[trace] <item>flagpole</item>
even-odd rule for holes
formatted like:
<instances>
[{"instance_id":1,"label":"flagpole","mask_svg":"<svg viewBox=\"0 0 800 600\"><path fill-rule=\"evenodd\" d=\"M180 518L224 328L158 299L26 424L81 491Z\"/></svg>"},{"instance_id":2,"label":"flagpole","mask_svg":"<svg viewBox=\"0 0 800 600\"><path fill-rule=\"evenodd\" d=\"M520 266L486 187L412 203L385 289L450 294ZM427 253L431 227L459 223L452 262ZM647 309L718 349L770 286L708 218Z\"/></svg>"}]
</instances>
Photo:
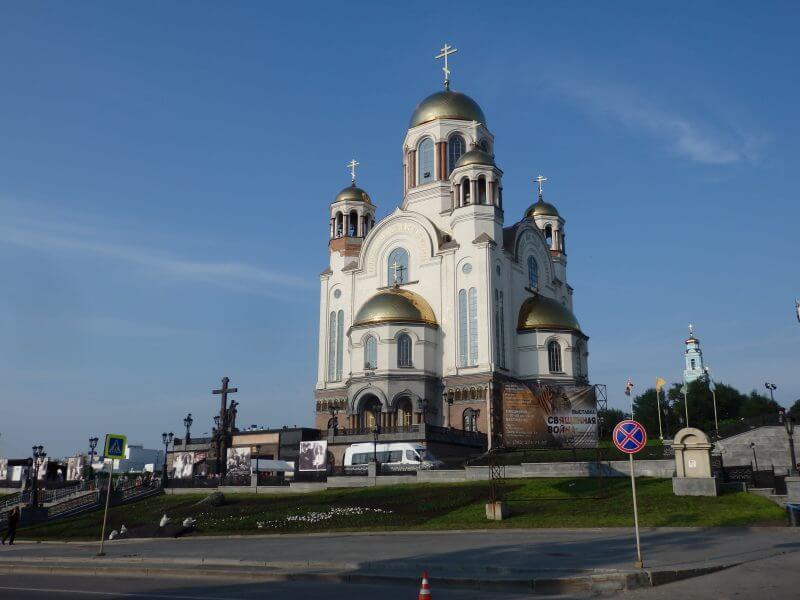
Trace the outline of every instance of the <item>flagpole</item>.
<instances>
[{"instance_id":1,"label":"flagpole","mask_svg":"<svg viewBox=\"0 0 800 600\"><path fill-rule=\"evenodd\" d=\"M686 415L686 427L689 427L688 403L688 390L684 392L685 415Z\"/></svg>"},{"instance_id":2,"label":"flagpole","mask_svg":"<svg viewBox=\"0 0 800 600\"><path fill-rule=\"evenodd\" d=\"M656 387L656 399L658 419L659 431L659 438L663 441L663 434L661 416L660 404L659 391Z\"/></svg>"}]
</instances>

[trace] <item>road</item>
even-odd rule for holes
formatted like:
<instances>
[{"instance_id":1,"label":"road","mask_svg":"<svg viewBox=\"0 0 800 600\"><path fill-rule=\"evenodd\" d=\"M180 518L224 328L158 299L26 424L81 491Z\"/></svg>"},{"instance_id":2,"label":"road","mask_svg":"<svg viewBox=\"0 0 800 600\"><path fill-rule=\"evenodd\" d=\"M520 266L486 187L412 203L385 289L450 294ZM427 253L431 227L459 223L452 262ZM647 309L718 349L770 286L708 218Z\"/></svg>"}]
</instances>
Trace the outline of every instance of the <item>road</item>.
<instances>
[{"instance_id":1,"label":"road","mask_svg":"<svg viewBox=\"0 0 800 600\"><path fill-rule=\"evenodd\" d=\"M19 600L230 600L278 599L307 600L323 598L327 600L379 599L384 600L415 600L418 589L404 586L384 586L355 584L279 583L229 583L189 582L182 580L44 576L40 575L16 575L3 577L0 581L0 599ZM796 599L800 594L800 551L751 562L723 571L650 589L642 589L610 597L619 600L725 600L763 598L774 600ZM467 590L438 589L432 579L432 596L439 600L518 600L535 598L542 600L548 597ZM563 600L575 597L559 596Z\"/></svg>"}]
</instances>

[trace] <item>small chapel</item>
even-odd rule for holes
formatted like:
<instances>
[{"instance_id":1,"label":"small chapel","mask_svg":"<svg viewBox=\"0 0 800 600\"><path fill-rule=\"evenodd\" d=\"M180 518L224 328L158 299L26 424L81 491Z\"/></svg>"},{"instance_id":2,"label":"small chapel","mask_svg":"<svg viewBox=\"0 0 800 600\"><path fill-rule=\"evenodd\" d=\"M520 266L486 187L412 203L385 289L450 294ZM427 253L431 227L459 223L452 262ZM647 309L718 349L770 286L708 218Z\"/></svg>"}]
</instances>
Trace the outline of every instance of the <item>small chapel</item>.
<instances>
[{"instance_id":1,"label":"small chapel","mask_svg":"<svg viewBox=\"0 0 800 600\"><path fill-rule=\"evenodd\" d=\"M329 205L329 266L320 274L319 357L315 392L316 426L332 440L339 435L352 441L376 431L388 442L393 436L414 437L428 443L463 440L467 446L491 447L501 426L499 411L504 386L526 384L588 385L588 339L573 312L573 288L568 284L565 219L544 192L545 176L536 177L537 196L522 215L506 215L503 188L503 172L496 160L496 141L485 113L473 98L451 88L447 58L457 50L446 45L437 57L444 59L444 88L423 99L413 110L402 145L402 201L388 216L376 222L376 201L356 183L356 160L351 161L351 184L340 191Z\"/></svg>"}]
</instances>

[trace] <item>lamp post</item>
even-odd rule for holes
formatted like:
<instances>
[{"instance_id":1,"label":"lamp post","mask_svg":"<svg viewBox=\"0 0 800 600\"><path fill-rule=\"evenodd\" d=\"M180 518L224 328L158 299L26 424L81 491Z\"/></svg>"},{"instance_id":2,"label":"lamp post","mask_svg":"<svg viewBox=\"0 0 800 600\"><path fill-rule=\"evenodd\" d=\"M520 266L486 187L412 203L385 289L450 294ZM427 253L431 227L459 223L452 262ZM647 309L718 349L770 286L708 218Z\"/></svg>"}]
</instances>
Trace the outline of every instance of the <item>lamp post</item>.
<instances>
[{"instance_id":1,"label":"lamp post","mask_svg":"<svg viewBox=\"0 0 800 600\"><path fill-rule=\"evenodd\" d=\"M174 434L171 432L167 433L162 433L162 441L165 447L165 451L163 467L162 474L162 487L166 488L168 479L167 474L167 455L169 444L173 442Z\"/></svg>"},{"instance_id":2,"label":"lamp post","mask_svg":"<svg viewBox=\"0 0 800 600\"><path fill-rule=\"evenodd\" d=\"M96 448L99 440L98 437L89 437L89 445L90 465L93 464L96 453Z\"/></svg>"},{"instance_id":3,"label":"lamp post","mask_svg":"<svg viewBox=\"0 0 800 600\"><path fill-rule=\"evenodd\" d=\"M715 385L713 381L710 376L710 367L706 366L704 369L707 384L712 394L714 414L715 426L715 434L717 439L719 439L719 432L718 419L716 398L715 391Z\"/></svg>"},{"instance_id":4,"label":"lamp post","mask_svg":"<svg viewBox=\"0 0 800 600\"><path fill-rule=\"evenodd\" d=\"M255 483L256 493L258 493L258 488L259 466L259 460L261 449L261 444L255 446L256 452L256 464Z\"/></svg>"},{"instance_id":5,"label":"lamp post","mask_svg":"<svg viewBox=\"0 0 800 600\"><path fill-rule=\"evenodd\" d=\"M42 445L34 445L32 448L32 468L33 476L31 498L31 506L34 508L38 506L38 475L40 467L47 455Z\"/></svg>"},{"instance_id":6,"label":"lamp post","mask_svg":"<svg viewBox=\"0 0 800 600\"><path fill-rule=\"evenodd\" d=\"M755 442L751 442L750 444L750 448L752 449L754 464L754 471L758 471L758 465L756 456L756 452L755 448L756 448Z\"/></svg>"},{"instance_id":7,"label":"lamp post","mask_svg":"<svg viewBox=\"0 0 800 600\"><path fill-rule=\"evenodd\" d=\"M377 468L377 445L378 439L380 432L380 421L379 421L381 413L380 407L377 406L372 409L374 422L373 427L374 455L373 460L376 464L376 470Z\"/></svg>"},{"instance_id":8,"label":"lamp post","mask_svg":"<svg viewBox=\"0 0 800 600\"><path fill-rule=\"evenodd\" d=\"M790 453L791 467L790 474L793 470L796 474L798 472L797 461L795 452L793 436L794 426L794 419L791 415L786 415L782 409L779 414L787 433Z\"/></svg>"},{"instance_id":9,"label":"lamp post","mask_svg":"<svg viewBox=\"0 0 800 600\"><path fill-rule=\"evenodd\" d=\"M186 431L184 446L188 445L190 442L190 429L193 423L193 419L191 413L188 413L186 417L184 418L183 423L185 427Z\"/></svg>"},{"instance_id":10,"label":"lamp post","mask_svg":"<svg viewBox=\"0 0 800 600\"><path fill-rule=\"evenodd\" d=\"M769 390L771 399L774 403L774 396L773 392L777 389L777 387L774 383L766 382L765 387Z\"/></svg>"}]
</instances>

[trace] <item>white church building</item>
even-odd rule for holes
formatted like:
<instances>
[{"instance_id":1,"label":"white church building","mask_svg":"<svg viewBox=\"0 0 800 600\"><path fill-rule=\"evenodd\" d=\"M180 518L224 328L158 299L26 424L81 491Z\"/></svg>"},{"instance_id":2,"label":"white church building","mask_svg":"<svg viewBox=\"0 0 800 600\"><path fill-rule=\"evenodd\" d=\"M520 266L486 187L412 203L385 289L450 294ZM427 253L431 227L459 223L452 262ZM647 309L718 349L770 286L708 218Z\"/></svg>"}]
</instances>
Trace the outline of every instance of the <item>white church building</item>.
<instances>
[{"instance_id":1,"label":"white church building","mask_svg":"<svg viewBox=\"0 0 800 600\"><path fill-rule=\"evenodd\" d=\"M573 313L573 288L568 284L565 221L554 205L543 198L541 175L538 180L538 197L522 215L505 215L502 170L495 160L496 142L488 118L475 100L450 88L445 66L445 87L422 100L412 113L402 146L403 189L400 203L385 219L375 222L376 204L366 191L356 186L354 160L352 184L337 194L330 205L329 266L320 275L319 356L315 395L317 428L364 435L373 429L376 417L383 433L419 431L419 426L485 434L490 446L499 424L503 387L510 384L554 383L571 385L588 383L588 339Z\"/></svg>"}]
</instances>

